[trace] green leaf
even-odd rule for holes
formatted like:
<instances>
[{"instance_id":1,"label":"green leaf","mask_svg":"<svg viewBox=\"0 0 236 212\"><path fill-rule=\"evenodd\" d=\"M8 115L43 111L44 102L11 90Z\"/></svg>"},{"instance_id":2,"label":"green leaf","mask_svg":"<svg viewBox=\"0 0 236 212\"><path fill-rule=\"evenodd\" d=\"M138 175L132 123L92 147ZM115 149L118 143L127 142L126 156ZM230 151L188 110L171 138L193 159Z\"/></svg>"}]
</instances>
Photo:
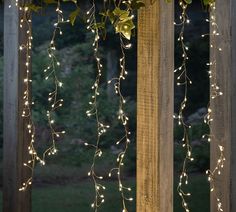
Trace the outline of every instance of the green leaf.
<instances>
[{"instance_id":1,"label":"green leaf","mask_svg":"<svg viewBox=\"0 0 236 212\"><path fill-rule=\"evenodd\" d=\"M113 14L119 18L121 20L125 20L129 18L130 12L126 10L121 10L120 8L116 7L113 12Z\"/></svg>"},{"instance_id":2,"label":"green leaf","mask_svg":"<svg viewBox=\"0 0 236 212\"><path fill-rule=\"evenodd\" d=\"M76 20L76 19L80 12L80 8L77 8L76 10L70 13L69 18L70 22L72 25L73 26Z\"/></svg>"},{"instance_id":3,"label":"green leaf","mask_svg":"<svg viewBox=\"0 0 236 212\"><path fill-rule=\"evenodd\" d=\"M115 22L115 16L113 12L108 10L107 14L112 24L113 23Z\"/></svg>"},{"instance_id":4,"label":"green leaf","mask_svg":"<svg viewBox=\"0 0 236 212\"><path fill-rule=\"evenodd\" d=\"M126 39L130 40L132 32L132 29L136 28L135 27L134 23L133 23L132 19L128 19L128 20L118 22L116 26L115 25L116 33L121 33Z\"/></svg>"},{"instance_id":5,"label":"green leaf","mask_svg":"<svg viewBox=\"0 0 236 212\"><path fill-rule=\"evenodd\" d=\"M192 0L183 0L186 2L184 3L191 4L192 2Z\"/></svg>"},{"instance_id":6,"label":"green leaf","mask_svg":"<svg viewBox=\"0 0 236 212\"><path fill-rule=\"evenodd\" d=\"M114 21L111 21L115 28L116 33L119 33L123 35L126 39L130 40L132 32L132 28L133 30L135 27L135 26L132 19L133 19L130 13L130 10L123 10L117 7L113 10Z\"/></svg>"},{"instance_id":7,"label":"green leaf","mask_svg":"<svg viewBox=\"0 0 236 212\"><path fill-rule=\"evenodd\" d=\"M138 10L143 7L145 7L145 3L143 1L139 0L133 0L131 3L131 5L132 9L137 10Z\"/></svg>"},{"instance_id":8,"label":"green leaf","mask_svg":"<svg viewBox=\"0 0 236 212\"><path fill-rule=\"evenodd\" d=\"M215 2L215 0L203 0L203 2L205 6L210 5L210 4Z\"/></svg>"}]
</instances>

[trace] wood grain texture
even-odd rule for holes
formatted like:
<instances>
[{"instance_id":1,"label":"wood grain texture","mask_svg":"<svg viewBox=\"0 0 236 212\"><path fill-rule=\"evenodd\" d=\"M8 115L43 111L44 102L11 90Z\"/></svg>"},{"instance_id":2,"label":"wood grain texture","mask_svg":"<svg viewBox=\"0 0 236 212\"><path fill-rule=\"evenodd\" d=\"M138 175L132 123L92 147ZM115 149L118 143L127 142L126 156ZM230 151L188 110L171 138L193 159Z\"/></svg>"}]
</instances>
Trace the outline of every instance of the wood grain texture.
<instances>
[{"instance_id":1,"label":"wood grain texture","mask_svg":"<svg viewBox=\"0 0 236 212\"><path fill-rule=\"evenodd\" d=\"M173 117L173 88L174 84L173 80L174 60L174 31L173 20L174 12L172 3L168 4L164 1L158 0L150 6L150 0L145 0L146 7L139 12L138 19L138 74L137 97L137 212L173 212Z\"/></svg>"},{"instance_id":2,"label":"wood grain texture","mask_svg":"<svg viewBox=\"0 0 236 212\"><path fill-rule=\"evenodd\" d=\"M26 131L26 120L21 118L22 110L23 91L24 89L23 84L25 65L25 57L19 54L19 46L26 38L26 34L19 30L19 17L18 8L13 7L9 10L8 5L12 2L9 0L5 0L4 17L4 147L4 162L3 166L4 170L3 175L3 212L31 212L31 193L30 189L25 192L19 192L22 182L29 177L29 170L22 166L24 162L28 161L28 153L27 149L29 142L29 136Z\"/></svg>"},{"instance_id":3,"label":"wood grain texture","mask_svg":"<svg viewBox=\"0 0 236 212\"><path fill-rule=\"evenodd\" d=\"M218 83L224 96L218 98L212 102L213 114L213 133L217 140L213 140L211 144L211 167L214 168L219 156L218 145L219 141L225 148L226 163L221 176L217 176L216 181L216 193L222 200L224 212L236 212L236 137L236 1L234 0L226 0L228 1L216 0L216 9L217 19L220 35L217 40L217 46L223 49L222 53L216 51L217 66L216 70ZM211 212L217 212L217 203L214 192L211 196ZM211 50L211 57L215 52Z\"/></svg>"}]
</instances>

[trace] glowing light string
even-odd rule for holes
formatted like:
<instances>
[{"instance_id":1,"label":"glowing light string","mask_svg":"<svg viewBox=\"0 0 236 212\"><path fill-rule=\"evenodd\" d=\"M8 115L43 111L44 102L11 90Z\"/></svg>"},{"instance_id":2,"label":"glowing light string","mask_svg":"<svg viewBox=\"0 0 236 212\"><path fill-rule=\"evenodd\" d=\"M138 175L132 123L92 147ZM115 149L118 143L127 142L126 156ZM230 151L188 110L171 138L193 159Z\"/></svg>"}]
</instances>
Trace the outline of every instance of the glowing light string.
<instances>
[{"instance_id":1,"label":"glowing light string","mask_svg":"<svg viewBox=\"0 0 236 212\"><path fill-rule=\"evenodd\" d=\"M58 30L62 34L59 24L69 21L64 21L63 13L60 9L60 1L58 0L57 9L56 8L57 16L57 22L54 24L55 28L48 52L49 58L51 59L48 67L43 72L49 72L45 79L47 80L51 76L53 76L55 86L55 90L49 94L49 102L51 102L51 107L47 114L49 124L50 128L52 141L52 145L44 151L42 157L39 156L34 146L35 138L35 125L33 121L32 112L32 106L33 102L31 102L30 91L31 76L29 68L31 63L31 58L30 54L32 47L32 33L31 22L32 24L30 8L26 5L20 7L17 0L15 4L18 8L19 5L19 10L23 12L23 16L20 20L20 28L24 29L23 24L27 26L26 32L28 36L26 43L20 45L20 51L22 54L25 53L26 59L26 72L26 76L24 79L25 89L23 98L24 102L23 108L22 117L27 118L28 122L27 129L28 127L28 132L31 138L30 143L28 147L28 151L31 158L23 165L31 170L31 177L22 183L22 187L18 191L25 191L28 186L32 184L33 175L35 166L37 161L41 163L41 165L45 165L45 159L47 155L54 155L57 151L55 141L56 143L56 138L60 137L60 135L65 133L65 131L56 131L54 125L55 121L52 117L57 108L62 107L63 100L58 98L58 87L62 87L62 82L59 81L56 72L56 66L59 66L60 64L56 58L54 53L56 49L54 41Z\"/></svg>"},{"instance_id":2,"label":"glowing light string","mask_svg":"<svg viewBox=\"0 0 236 212\"><path fill-rule=\"evenodd\" d=\"M117 166L111 169L109 173L109 177L111 177L113 173L117 173L118 184L118 188L121 196L122 204L122 208L123 206L122 212L128 212L127 205L126 201L133 201L133 197L127 197L127 192L131 192L131 188L124 185L122 177L122 173L124 164L125 157L127 153L130 142L130 132L128 126L129 119L127 114L125 111L125 107L126 101L124 96L123 95L121 88L122 81L123 81L127 78L128 73L126 69L126 59L125 50L130 49L132 45L131 44L127 39L128 32L125 31L128 27L124 24L124 31L119 33L118 32L120 42L120 46L121 56L119 62L120 68L120 72L118 76L108 81L108 85L109 84L113 83L114 89L119 99L118 116L117 115L118 120L121 124L122 125L124 130L124 134L121 138L116 141L116 145L120 145L122 149L120 153L118 154L117 159ZM121 2L122 3L128 8L125 10L127 14L131 14L129 19L133 19L135 17L132 13L132 9L130 6L130 2L128 1L118 1L117 6L115 2L114 3L114 7L117 8L121 6Z\"/></svg>"},{"instance_id":3,"label":"glowing light string","mask_svg":"<svg viewBox=\"0 0 236 212\"><path fill-rule=\"evenodd\" d=\"M216 75L217 65L216 56L217 52L221 52L222 50L221 48L217 46L216 40L218 36L220 36L217 24L216 17L216 8L215 3L211 3L210 6L210 18L205 20L210 24L211 29L211 33L202 35L203 39L206 36L210 36L210 47L212 51L211 55L211 59L209 63L207 63L207 66L209 66L209 70L210 90L211 88L210 95L210 101L211 103L217 98L223 95L223 93L221 92L217 82L217 73ZM206 173L208 176L208 182L209 180L211 186L210 190L211 192L215 192L215 197L217 201L217 211L221 212L222 211L223 211L221 199L218 196L215 191L215 176L217 175L221 175L221 170L223 169L224 165L226 159L224 155L224 148L221 144L221 143L212 132L212 124L213 120L212 115L214 109L211 108L211 104L209 102L208 108L208 112L204 118L204 122L209 125L210 134L202 135L203 139L206 138L208 142L214 141L214 142L218 143L218 148L219 156L217 160L216 165L212 170L207 170Z\"/></svg>"},{"instance_id":4,"label":"glowing light string","mask_svg":"<svg viewBox=\"0 0 236 212\"><path fill-rule=\"evenodd\" d=\"M100 182L103 178L103 176L99 176L96 172L95 167L97 158L101 157L103 153L101 147L100 149L100 144L101 136L106 132L110 125L106 125L102 123L99 116L98 111L97 99L100 94L99 91L99 87L102 75L102 70L103 66L101 62L101 59L98 52L99 50L99 39L100 41L99 31L97 26L96 15L96 7L95 0L93 0L91 8L87 11L87 22L88 26L87 29L91 31L94 35L93 47L94 49L94 56L96 60L97 74L96 79L92 87L93 93L92 99L89 103L91 107L88 111L86 111L88 117L95 116L96 121L97 125L97 139L95 144L85 143L86 146L89 146L94 148L95 150L91 167L90 166L90 171L88 173L88 177L89 175L92 179L94 184L95 193L95 197L94 201L91 205L91 207L95 210L93 211L97 211L100 206L104 203L105 199L104 194L104 190L107 188Z\"/></svg>"},{"instance_id":5,"label":"glowing light string","mask_svg":"<svg viewBox=\"0 0 236 212\"><path fill-rule=\"evenodd\" d=\"M54 24L54 29L52 38L50 42L50 44L47 51L48 52L49 64L45 70L44 68L44 72L46 75L45 80L47 80L51 78L54 83L54 90L48 94L48 100L50 105L50 109L47 112L48 123L50 128L51 138L51 146L44 151L43 156L43 166L45 163L45 157L48 155L53 155L57 153L56 142L57 139L63 134L65 134L65 131L58 131L56 130L54 117L55 113L58 108L62 107L63 103L63 99L59 98L58 95L59 90L63 85L63 84L58 78L57 72L59 67L60 67L60 63L57 58L55 54L56 50L55 40L57 35L63 35L60 25L69 22L69 20L65 20L63 15L63 11L61 9L60 0L58 0L57 3L56 12L57 16L57 20Z\"/></svg>"},{"instance_id":6,"label":"glowing light string","mask_svg":"<svg viewBox=\"0 0 236 212\"><path fill-rule=\"evenodd\" d=\"M109 172L109 177L111 177L113 172L117 173L119 188L120 194L121 192L122 204L123 208L122 212L128 212L126 204L126 201L133 201L133 197L127 197L126 192L130 192L131 188L123 185L122 176L122 169L124 165L124 162L130 141L129 137L131 133L129 131L128 127L128 123L129 119L126 113L124 108L126 101L122 93L121 88L121 84L123 80L125 80L128 73L126 69L126 59L125 50L131 48L131 44L130 43L126 44L122 35L121 33L120 36L120 47L121 51L120 66L120 73L118 78L114 78L107 82L109 83L109 84L114 81L114 85L115 93L118 95L119 99L118 119L121 123L123 125L124 131L124 136L120 139L116 141L116 145L120 145L121 144L124 146L122 150L118 155L117 160L118 166L115 168L111 169L110 174Z\"/></svg>"},{"instance_id":7,"label":"glowing light string","mask_svg":"<svg viewBox=\"0 0 236 212\"><path fill-rule=\"evenodd\" d=\"M31 100L30 92L31 86L31 81L32 83L30 70L31 64L31 60L32 38L33 40L32 34L32 30L31 25L32 21L31 18L31 14L28 7L23 7L19 6L20 16L21 16L19 25L20 29L24 32L21 33L26 33L27 37L25 43L20 44L19 50L21 55L24 55L26 61L25 63L24 74L23 85L24 83L23 102L22 116L27 122L27 127L28 133L30 137L30 142L28 148L28 152L30 157L28 161L23 164L25 167L29 168L31 172L30 176L26 181L22 183L22 187L18 189L21 191L26 190L28 186L32 185L32 180L34 171L35 163L36 165L36 160L40 160L38 156L34 146L35 138L35 127L32 116L32 107L33 103ZM16 6L18 6L18 2L16 0Z\"/></svg>"},{"instance_id":8,"label":"glowing light string","mask_svg":"<svg viewBox=\"0 0 236 212\"><path fill-rule=\"evenodd\" d=\"M183 184L187 185L188 183L189 176L187 170L187 165L188 161L193 161L194 159L192 156L192 146L191 148L188 132L191 127L191 126L186 123L184 119L184 115L183 114L185 110L187 102L188 89L188 85L192 83L188 76L187 69L187 64L188 56L187 52L189 48L186 45L184 39L184 32L186 24L189 24L190 22L186 12L188 6L184 1L180 0L179 4L182 10L180 17L180 23L174 25L181 26L181 30L179 34L178 41L180 42L182 51L182 64L174 71L177 75L177 85L180 86L184 86L184 97L182 102L181 103L178 115L174 115L174 118L178 120L178 125L182 126L183 128L183 136L182 140L183 144L182 145L185 150L186 148L186 154L183 162L182 171L179 178L179 182L177 188L178 193L182 200L182 207L186 210L184 211L189 212L189 207L185 197L187 197L191 195L191 193L187 192L185 192L183 188Z\"/></svg>"}]
</instances>

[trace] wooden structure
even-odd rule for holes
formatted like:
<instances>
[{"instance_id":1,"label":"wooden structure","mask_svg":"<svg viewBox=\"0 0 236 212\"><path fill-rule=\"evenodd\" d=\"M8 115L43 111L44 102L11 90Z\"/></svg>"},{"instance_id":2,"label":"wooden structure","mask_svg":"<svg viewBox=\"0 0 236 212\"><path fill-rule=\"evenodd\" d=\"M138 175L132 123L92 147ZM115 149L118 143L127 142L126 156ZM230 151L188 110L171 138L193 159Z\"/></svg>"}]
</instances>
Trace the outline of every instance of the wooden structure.
<instances>
[{"instance_id":1,"label":"wooden structure","mask_svg":"<svg viewBox=\"0 0 236 212\"><path fill-rule=\"evenodd\" d=\"M216 100L212 101L213 115L213 133L220 141L225 148L226 163L221 175L216 177L216 192L219 196L222 202L222 205L224 212L232 212L236 211L236 169L236 1L232 0L224 1L220 0L216 0L216 17L220 35L217 41L217 46L222 48L222 52L216 51L217 67L217 80L223 94L220 98L216 98ZM211 165L213 169L218 158L219 154L217 142L211 141ZM217 212L217 201L213 193L211 197L211 212Z\"/></svg>"},{"instance_id":2,"label":"wooden structure","mask_svg":"<svg viewBox=\"0 0 236 212\"><path fill-rule=\"evenodd\" d=\"M22 166L28 159L28 150L27 150L29 139L28 133L26 131L26 120L22 118L23 94L24 87L23 84L25 65L25 58L19 54L19 46L26 38L26 34L20 32L19 25L20 15L17 8L13 6L9 10L9 5L13 2L9 0L5 0L4 17L4 163L3 170L4 168L3 177L3 212L31 212L31 193L30 189L25 192L19 192L19 188L21 187L23 180L29 177L28 169Z\"/></svg>"},{"instance_id":3,"label":"wooden structure","mask_svg":"<svg viewBox=\"0 0 236 212\"><path fill-rule=\"evenodd\" d=\"M146 7L140 11L138 22L138 67L137 102L137 212L171 212L173 209L173 116L174 84L173 80L174 60L174 18L173 3L169 4L161 0L157 0L151 5L149 0L145 0Z\"/></svg>"},{"instance_id":4,"label":"wooden structure","mask_svg":"<svg viewBox=\"0 0 236 212\"><path fill-rule=\"evenodd\" d=\"M172 118L173 110L173 78L174 50L173 2L168 4L163 0L155 0L151 6L149 0L145 0L146 8L141 10L139 14L138 33L138 75L137 150L137 212L173 212L173 122ZM23 74L22 69L25 59L19 56L19 43L25 39L25 35L19 32L19 14L16 8L9 9L10 0L5 0L4 23L5 21L4 38L5 61L4 70L4 165L3 212L31 212L31 192L18 192L21 183L28 173L22 166L26 158L25 150L27 146L28 138L25 132L25 124L21 117L22 85ZM225 1L217 0L217 12L221 37L218 41L222 48L224 53L221 57L217 71L220 86L223 90L224 96L218 99L214 107L217 112L214 118L214 134L221 137L225 147L227 161L223 176L217 180L217 191L221 193L223 204L224 212L236 212L236 203L234 199L236 195L236 181L232 180L236 173L236 51L236 7L236 0ZM211 148L211 158L214 162L217 156L215 153L217 148L213 142ZM217 212L215 198L212 197L211 212Z\"/></svg>"}]
</instances>

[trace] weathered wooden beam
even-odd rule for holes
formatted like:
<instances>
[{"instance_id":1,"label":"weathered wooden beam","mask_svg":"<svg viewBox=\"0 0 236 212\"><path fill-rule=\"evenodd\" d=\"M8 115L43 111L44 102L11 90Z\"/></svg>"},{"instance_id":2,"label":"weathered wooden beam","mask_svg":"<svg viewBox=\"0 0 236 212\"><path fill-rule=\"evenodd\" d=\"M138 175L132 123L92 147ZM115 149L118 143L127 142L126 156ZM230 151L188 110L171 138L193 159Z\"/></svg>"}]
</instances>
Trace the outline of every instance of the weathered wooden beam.
<instances>
[{"instance_id":1,"label":"weathered wooden beam","mask_svg":"<svg viewBox=\"0 0 236 212\"><path fill-rule=\"evenodd\" d=\"M217 212L217 203L216 196L220 197L223 207L224 212L232 212L236 211L236 137L236 0L230 0L224 1L220 0L216 0L216 17L220 35L217 37L216 46L222 48L222 52L211 50L211 57L216 53L216 60L217 64L216 69L216 77L220 88L224 95L212 101L213 116L214 122L213 120L212 132L216 139L213 138L211 145L211 164L212 170L215 166L219 156L218 145L219 141L225 148L225 154L226 160L224 168L222 171L222 175L216 177L215 184L216 193L212 193L211 198L211 212Z\"/></svg>"},{"instance_id":2,"label":"weathered wooden beam","mask_svg":"<svg viewBox=\"0 0 236 212\"><path fill-rule=\"evenodd\" d=\"M174 14L173 5L174 1L167 3L163 0L155 0L151 6L150 0L145 0L146 7L139 12L138 25L138 74L137 97L137 212L173 212L173 117L173 105L174 93L173 88L174 84L173 80L174 58L174 31L173 20Z\"/></svg>"},{"instance_id":3,"label":"weathered wooden beam","mask_svg":"<svg viewBox=\"0 0 236 212\"><path fill-rule=\"evenodd\" d=\"M3 165L4 169L3 176L3 212L31 212L31 193L30 189L24 192L19 192L22 182L29 177L29 170L25 167L23 167L23 163L27 162L28 158L27 148L29 144L29 135L26 130L27 120L22 118L23 92L24 88L23 81L25 73L25 67L26 59L24 54L19 54L19 46L26 38L26 33L22 30L19 29L19 21L20 17L18 9L13 5L10 9L8 6L15 1L5 0L4 13L4 147L4 160Z\"/></svg>"}]
</instances>

